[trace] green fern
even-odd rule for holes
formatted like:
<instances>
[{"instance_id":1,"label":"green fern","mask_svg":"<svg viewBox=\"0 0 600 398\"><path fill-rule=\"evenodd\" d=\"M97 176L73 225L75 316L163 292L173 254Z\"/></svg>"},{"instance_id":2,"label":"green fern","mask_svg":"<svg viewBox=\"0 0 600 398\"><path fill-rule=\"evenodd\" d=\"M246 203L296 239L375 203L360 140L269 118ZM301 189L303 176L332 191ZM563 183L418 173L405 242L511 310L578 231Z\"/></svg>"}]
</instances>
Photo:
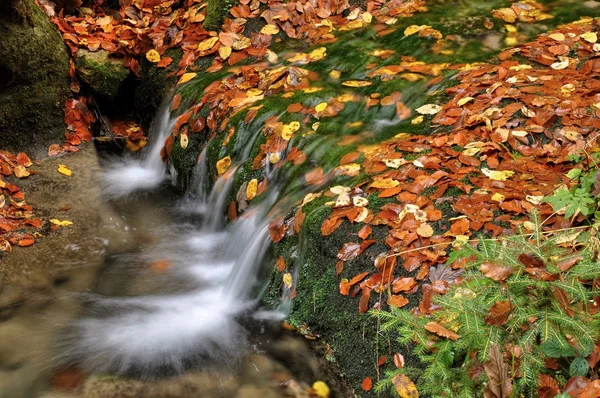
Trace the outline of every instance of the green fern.
<instances>
[{"instance_id":1,"label":"green fern","mask_svg":"<svg viewBox=\"0 0 600 398\"><path fill-rule=\"evenodd\" d=\"M559 246L562 236L558 235L546 239L542 236L539 219L533 218L537 231L530 235L515 235L498 241L481 239L477 247L466 245L450 254L449 264L465 258L470 259L460 284L452 284L447 294L435 298L434 302L443 308L429 316L416 316L407 310L393 308L389 311L372 311L373 316L379 317L383 331L397 335L398 342L412 349L423 365L423 369L403 369L386 374L376 390L393 389L391 378L400 372L414 378L420 392L425 396L438 397L481 397L487 380L482 364L487 360L492 342L502 348L511 370L514 396L535 397L537 393L539 374L554 372L545 367L545 360L551 358L557 360L560 366L557 380L566 374L585 376L590 370L584 366L584 358L592 351L600 330L600 317L589 313L590 299L597 293L588 281L600 276L600 266L596 261L596 254L590 247L574 253ZM512 267L514 272L505 281L497 282L481 273L478 268L485 262L504 267ZM509 301L512 311L505 322L485 322L491 307L500 301ZM437 336L425 330L425 325L432 320L458 333L461 337L454 341ZM528 257L543 262L543 277L535 277L525 264ZM572 258L575 264L562 272L557 265ZM520 260L521 255L530 256Z\"/></svg>"}]
</instances>

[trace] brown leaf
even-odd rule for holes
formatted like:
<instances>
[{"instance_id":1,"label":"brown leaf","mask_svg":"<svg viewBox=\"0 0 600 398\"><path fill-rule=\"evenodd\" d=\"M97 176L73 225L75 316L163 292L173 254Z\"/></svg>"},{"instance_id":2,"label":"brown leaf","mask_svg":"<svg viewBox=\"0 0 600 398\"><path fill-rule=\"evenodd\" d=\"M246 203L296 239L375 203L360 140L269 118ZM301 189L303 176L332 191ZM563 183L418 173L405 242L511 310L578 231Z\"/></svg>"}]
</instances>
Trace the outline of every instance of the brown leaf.
<instances>
[{"instance_id":1,"label":"brown leaf","mask_svg":"<svg viewBox=\"0 0 600 398\"><path fill-rule=\"evenodd\" d=\"M553 289L553 293L559 305L565 312L569 317L573 318L574 314L574 311L571 305L570 300L566 291L560 288L556 287L554 288Z\"/></svg>"},{"instance_id":2,"label":"brown leaf","mask_svg":"<svg viewBox=\"0 0 600 398\"><path fill-rule=\"evenodd\" d=\"M395 389L398 394L401 398L418 398L419 394L417 389L414 383L406 376L401 374L393 377L392 382Z\"/></svg>"},{"instance_id":3,"label":"brown leaf","mask_svg":"<svg viewBox=\"0 0 600 398\"><path fill-rule=\"evenodd\" d=\"M520 262L524 265L529 268L545 268L545 265L542 259L538 256L534 254L526 254L524 253L519 255L518 260Z\"/></svg>"},{"instance_id":4,"label":"brown leaf","mask_svg":"<svg viewBox=\"0 0 600 398\"><path fill-rule=\"evenodd\" d=\"M490 278L496 281L503 281L507 279L511 275L514 273L514 268L506 266L502 266L499 264L491 262L485 262L481 264L479 269L485 276Z\"/></svg>"},{"instance_id":5,"label":"brown leaf","mask_svg":"<svg viewBox=\"0 0 600 398\"><path fill-rule=\"evenodd\" d=\"M447 338L454 341L459 339L460 335L445 327L436 322L429 322L425 325L425 329L441 337Z\"/></svg>"},{"instance_id":6,"label":"brown leaf","mask_svg":"<svg viewBox=\"0 0 600 398\"><path fill-rule=\"evenodd\" d=\"M488 314L486 318L486 323L495 326L500 326L506 323L510 314L512 310L511 305L509 301L498 301L491 307Z\"/></svg>"},{"instance_id":7,"label":"brown leaf","mask_svg":"<svg viewBox=\"0 0 600 398\"><path fill-rule=\"evenodd\" d=\"M540 374L539 377L538 388L537 393L538 391L539 398L553 398L561 392L557 381L553 378L549 376L544 374Z\"/></svg>"},{"instance_id":8,"label":"brown leaf","mask_svg":"<svg viewBox=\"0 0 600 398\"><path fill-rule=\"evenodd\" d=\"M405 364L405 360L402 354L398 353L395 353L393 359L394 365L398 368L403 368Z\"/></svg>"},{"instance_id":9,"label":"brown leaf","mask_svg":"<svg viewBox=\"0 0 600 398\"><path fill-rule=\"evenodd\" d=\"M368 310L370 294L371 293L371 289L365 287L363 288L362 289L362 293L359 304L359 313L363 313L367 311Z\"/></svg>"},{"instance_id":10,"label":"brown leaf","mask_svg":"<svg viewBox=\"0 0 600 398\"><path fill-rule=\"evenodd\" d=\"M347 261L352 259L356 257L359 253L361 246L360 244L353 242L346 242L342 247L338 253L337 258L342 261Z\"/></svg>"},{"instance_id":11,"label":"brown leaf","mask_svg":"<svg viewBox=\"0 0 600 398\"><path fill-rule=\"evenodd\" d=\"M400 295L390 295L387 300L387 304L395 307L400 308L408 304L409 300L404 297Z\"/></svg>"},{"instance_id":12,"label":"brown leaf","mask_svg":"<svg viewBox=\"0 0 600 398\"><path fill-rule=\"evenodd\" d=\"M508 370L508 366L505 362L501 351L497 344L492 343L490 348L488 360L484 364L484 369L488 377L488 382L484 391L484 398L509 398L512 392L512 379L509 378Z\"/></svg>"}]
</instances>

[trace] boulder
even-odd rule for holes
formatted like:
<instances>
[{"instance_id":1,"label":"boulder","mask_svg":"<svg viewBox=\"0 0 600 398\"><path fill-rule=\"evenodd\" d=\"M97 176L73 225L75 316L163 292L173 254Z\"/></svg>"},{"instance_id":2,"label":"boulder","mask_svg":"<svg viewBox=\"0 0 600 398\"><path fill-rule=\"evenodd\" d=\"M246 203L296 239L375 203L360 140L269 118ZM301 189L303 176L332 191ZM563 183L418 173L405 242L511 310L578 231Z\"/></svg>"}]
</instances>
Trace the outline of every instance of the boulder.
<instances>
[{"instance_id":1,"label":"boulder","mask_svg":"<svg viewBox=\"0 0 600 398\"><path fill-rule=\"evenodd\" d=\"M35 4L34 0L9 0L0 2L0 81L0 149L17 150L27 149L31 153L41 153L49 143L61 141L64 132L63 111L65 101L69 94L69 60L65 46L56 28L44 12Z\"/></svg>"},{"instance_id":2,"label":"boulder","mask_svg":"<svg viewBox=\"0 0 600 398\"><path fill-rule=\"evenodd\" d=\"M93 52L83 49L79 49L76 56L75 61L77 72L81 80L90 87L95 94L110 100L114 100L117 96L122 85L125 80L129 75L129 71L124 65L122 59L110 57L108 52L101 50Z\"/></svg>"}]
</instances>

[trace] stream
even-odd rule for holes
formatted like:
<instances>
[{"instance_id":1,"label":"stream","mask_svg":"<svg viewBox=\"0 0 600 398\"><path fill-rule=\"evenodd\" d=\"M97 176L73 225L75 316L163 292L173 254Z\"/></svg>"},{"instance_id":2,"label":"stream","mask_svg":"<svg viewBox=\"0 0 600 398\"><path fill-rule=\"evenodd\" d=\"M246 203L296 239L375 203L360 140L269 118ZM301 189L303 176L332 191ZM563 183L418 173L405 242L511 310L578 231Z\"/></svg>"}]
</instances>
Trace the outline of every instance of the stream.
<instances>
[{"instance_id":1,"label":"stream","mask_svg":"<svg viewBox=\"0 0 600 398\"><path fill-rule=\"evenodd\" d=\"M167 397L254 397L307 396L311 383L326 377L322 362L303 339L281 328L289 307L289 297L283 297L278 308L264 309L259 301L268 281L268 270L264 269L269 246L266 218L260 206L227 228L222 215L232 173L223 177L211 192L204 194L182 195L174 193L160 157L162 142L172 128L168 108L163 107L152 127L153 142L142 158L116 158L100 153L100 165L92 147L75 155L76 170L86 169L68 188L49 179L40 193L40 207L56 208L55 197L65 196L69 204L68 215L76 223L86 224L83 233L45 240L36 253L17 253L7 266L30 266L33 257L61 269L49 286L42 283L20 290L9 286L2 289L0 336L4 339L0 351L0 397ZM50 160L39 168L40 176L53 172L54 162Z\"/></svg>"}]
</instances>

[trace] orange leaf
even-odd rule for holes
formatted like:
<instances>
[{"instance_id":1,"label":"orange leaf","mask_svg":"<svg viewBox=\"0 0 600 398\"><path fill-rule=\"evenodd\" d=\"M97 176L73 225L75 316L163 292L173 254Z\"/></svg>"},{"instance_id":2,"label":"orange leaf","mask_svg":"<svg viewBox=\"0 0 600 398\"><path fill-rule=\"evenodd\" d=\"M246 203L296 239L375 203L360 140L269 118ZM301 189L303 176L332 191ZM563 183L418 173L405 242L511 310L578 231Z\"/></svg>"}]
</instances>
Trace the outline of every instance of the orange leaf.
<instances>
[{"instance_id":1,"label":"orange leaf","mask_svg":"<svg viewBox=\"0 0 600 398\"><path fill-rule=\"evenodd\" d=\"M367 377L362 381L361 386L364 391L370 391L372 387L373 383L371 377Z\"/></svg>"}]
</instances>

